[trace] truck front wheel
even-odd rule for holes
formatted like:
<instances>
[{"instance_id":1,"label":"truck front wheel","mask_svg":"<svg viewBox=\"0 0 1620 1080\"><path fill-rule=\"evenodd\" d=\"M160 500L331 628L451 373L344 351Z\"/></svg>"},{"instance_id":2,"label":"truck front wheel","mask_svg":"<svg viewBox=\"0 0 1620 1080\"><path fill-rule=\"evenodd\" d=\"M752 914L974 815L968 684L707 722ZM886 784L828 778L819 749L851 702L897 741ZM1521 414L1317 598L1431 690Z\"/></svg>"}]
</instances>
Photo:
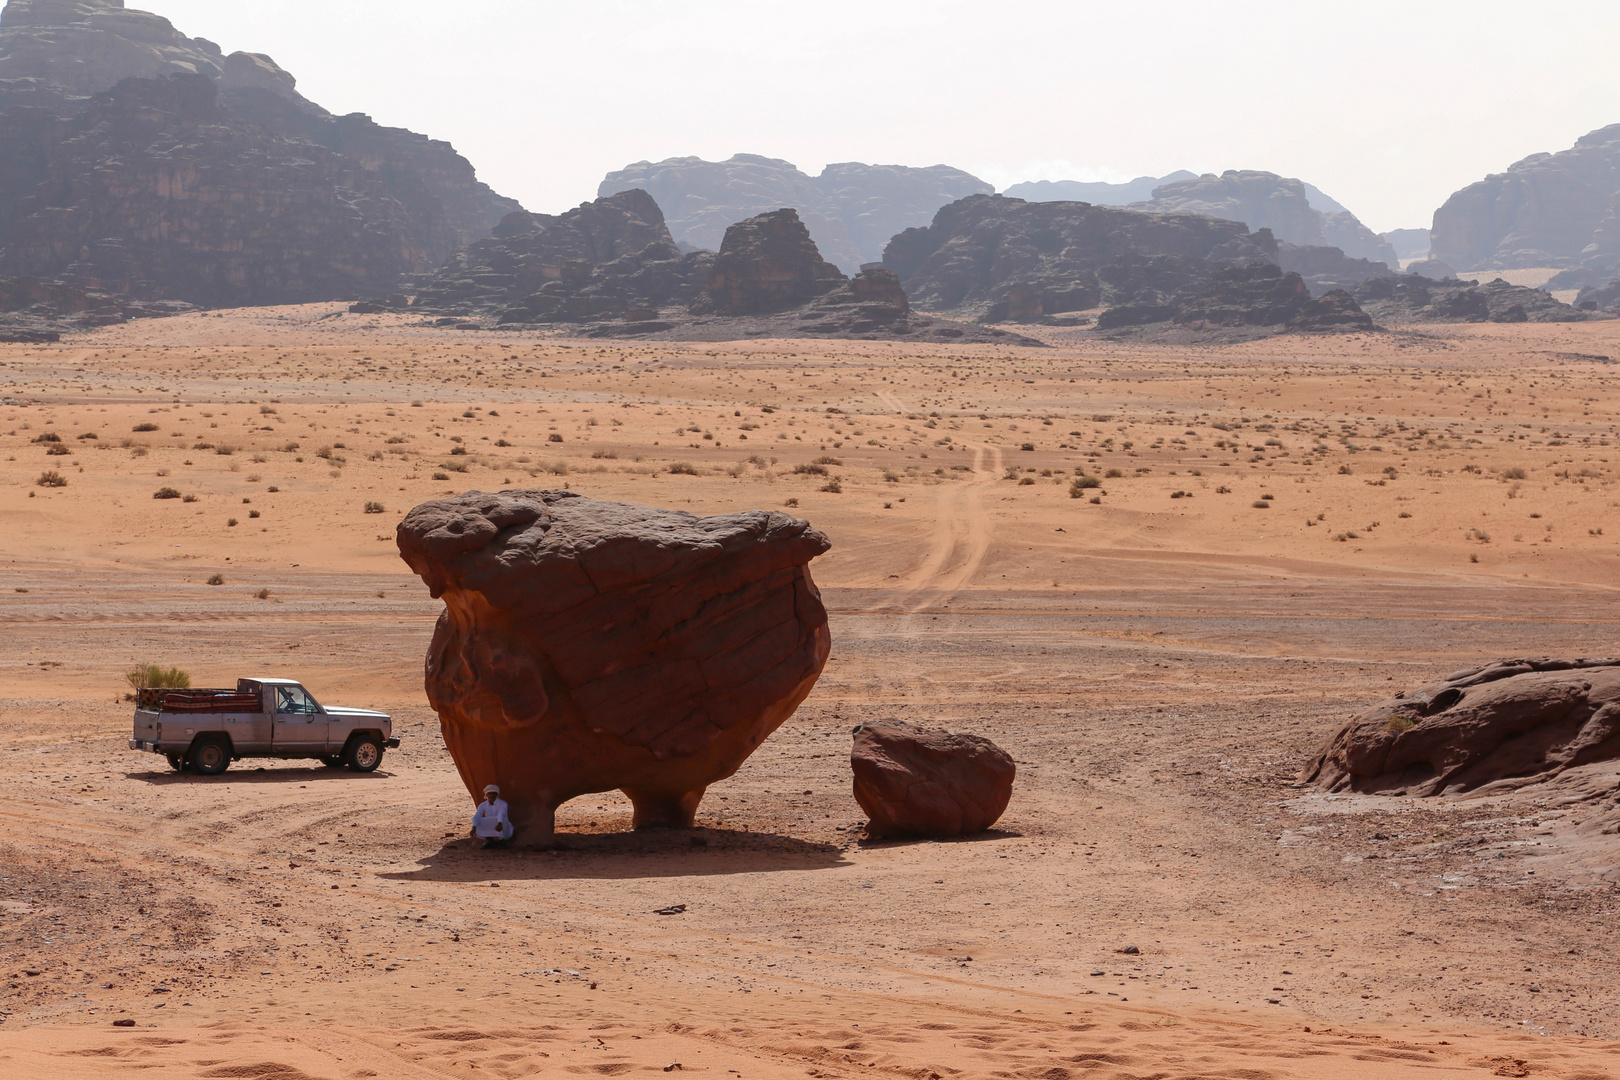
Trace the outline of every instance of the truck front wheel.
<instances>
[{"instance_id":1,"label":"truck front wheel","mask_svg":"<svg viewBox=\"0 0 1620 1080\"><path fill-rule=\"evenodd\" d=\"M347 761L351 770L361 773L371 773L379 767L385 750L380 739L372 735L363 735L355 738L348 748Z\"/></svg>"},{"instance_id":2,"label":"truck front wheel","mask_svg":"<svg viewBox=\"0 0 1620 1080\"><path fill-rule=\"evenodd\" d=\"M195 741L190 749L189 757L193 770L201 775L210 776L222 774L228 769L231 762L232 754L230 745L224 738L216 736L206 736Z\"/></svg>"}]
</instances>

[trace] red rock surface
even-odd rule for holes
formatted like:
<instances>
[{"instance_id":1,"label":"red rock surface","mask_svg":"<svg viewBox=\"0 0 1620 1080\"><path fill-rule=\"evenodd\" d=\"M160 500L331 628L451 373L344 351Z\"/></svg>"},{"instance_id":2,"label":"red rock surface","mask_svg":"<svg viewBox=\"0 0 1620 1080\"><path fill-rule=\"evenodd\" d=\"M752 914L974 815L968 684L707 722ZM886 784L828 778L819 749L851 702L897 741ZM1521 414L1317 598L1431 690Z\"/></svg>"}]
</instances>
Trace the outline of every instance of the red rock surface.
<instances>
[{"instance_id":1,"label":"red rock surface","mask_svg":"<svg viewBox=\"0 0 1620 1080\"><path fill-rule=\"evenodd\" d=\"M1401 693L1368 709L1341 728L1307 766L1303 780L1328 790L1427 796L1472 789L1497 781L1512 781L1517 785L1549 779L1574 766L1620 757L1620 659L1513 659L1458 672L1444 682Z\"/></svg>"},{"instance_id":2,"label":"red rock surface","mask_svg":"<svg viewBox=\"0 0 1620 1080\"><path fill-rule=\"evenodd\" d=\"M857 726L851 758L855 797L869 817L868 834L874 837L910 836L951 837L986 831L998 820L1008 804L1016 771L1012 758L988 740L978 736L917 728L897 720Z\"/></svg>"},{"instance_id":3,"label":"red rock surface","mask_svg":"<svg viewBox=\"0 0 1620 1080\"><path fill-rule=\"evenodd\" d=\"M419 505L398 526L400 555L447 604L426 657L426 694L440 717L447 746L474 801L492 781L509 801L519 843L547 844L553 837L555 807L581 794L620 789L634 802L636 828L690 825L706 786L729 776L795 710L817 680L831 648L826 613L807 566L831 544L808 523L771 511L709 517L587 498L559 491L509 491L498 494L473 493Z\"/></svg>"}]
</instances>

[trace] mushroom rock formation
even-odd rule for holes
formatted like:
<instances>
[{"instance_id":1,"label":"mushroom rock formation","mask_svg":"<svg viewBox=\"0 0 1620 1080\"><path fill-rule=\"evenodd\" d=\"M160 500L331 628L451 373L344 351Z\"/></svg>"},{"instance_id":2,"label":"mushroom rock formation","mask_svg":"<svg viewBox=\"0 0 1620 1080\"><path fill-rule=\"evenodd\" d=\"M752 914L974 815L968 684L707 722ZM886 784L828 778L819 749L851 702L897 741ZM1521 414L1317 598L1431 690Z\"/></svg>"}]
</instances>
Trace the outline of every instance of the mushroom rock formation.
<instances>
[{"instance_id":1,"label":"mushroom rock formation","mask_svg":"<svg viewBox=\"0 0 1620 1080\"><path fill-rule=\"evenodd\" d=\"M423 504L408 513L396 532L401 556L445 604L426 658L425 686L465 785L476 800L487 783L500 784L521 843L547 844L553 839L555 807L581 794L619 789L634 803L634 827L689 827L706 787L729 776L808 696L831 649L827 615L807 565L831 543L805 521L760 511L701 518L682 512L590 499L565 491L518 490L492 494L476 492Z\"/></svg>"},{"instance_id":2,"label":"mushroom rock formation","mask_svg":"<svg viewBox=\"0 0 1620 1080\"><path fill-rule=\"evenodd\" d=\"M988 740L977 736L919 728L894 720L856 726L851 760L855 797L870 819L867 832L871 837L914 836L945 838L981 832L995 824L1008 805L1016 770L1012 758Z\"/></svg>"},{"instance_id":3,"label":"mushroom rock formation","mask_svg":"<svg viewBox=\"0 0 1620 1080\"><path fill-rule=\"evenodd\" d=\"M1468 790L1497 781L1515 781L1515 786L1547 780L1575 766L1620 757L1620 659L1512 659L1458 672L1443 682L1400 694L1377 704L1349 721L1308 765L1301 782L1334 791L1430 796Z\"/></svg>"}]
</instances>

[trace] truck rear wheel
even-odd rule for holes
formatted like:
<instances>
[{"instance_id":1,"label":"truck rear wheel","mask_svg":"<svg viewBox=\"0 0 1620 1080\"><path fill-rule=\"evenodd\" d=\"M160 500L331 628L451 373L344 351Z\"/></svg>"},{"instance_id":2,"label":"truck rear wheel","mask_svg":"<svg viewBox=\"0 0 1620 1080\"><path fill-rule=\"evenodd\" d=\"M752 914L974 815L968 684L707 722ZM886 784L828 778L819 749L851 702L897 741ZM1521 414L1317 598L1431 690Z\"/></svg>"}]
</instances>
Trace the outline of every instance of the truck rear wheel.
<instances>
[{"instance_id":1,"label":"truck rear wheel","mask_svg":"<svg viewBox=\"0 0 1620 1080\"><path fill-rule=\"evenodd\" d=\"M350 744L346 752L347 764L351 770L362 773L371 773L379 767L383 757L384 749L381 740L372 735L362 735L355 738Z\"/></svg>"},{"instance_id":2,"label":"truck rear wheel","mask_svg":"<svg viewBox=\"0 0 1620 1080\"><path fill-rule=\"evenodd\" d=\"M192 745L189 756L190 762L194 771L201 775L212 776L224 773L229 767L232 757L231 747L226 739L218 736L206 736L198 739Z\"/></svg>"}]
</instances>

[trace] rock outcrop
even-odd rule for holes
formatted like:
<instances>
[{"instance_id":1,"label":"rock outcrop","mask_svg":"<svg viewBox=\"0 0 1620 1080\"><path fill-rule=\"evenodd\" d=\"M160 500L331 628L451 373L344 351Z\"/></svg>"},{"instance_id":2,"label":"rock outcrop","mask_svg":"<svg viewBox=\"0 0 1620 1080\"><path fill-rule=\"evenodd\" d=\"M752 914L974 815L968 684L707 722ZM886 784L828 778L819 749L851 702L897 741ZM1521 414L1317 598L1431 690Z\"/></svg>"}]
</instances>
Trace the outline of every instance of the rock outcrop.
<instances>
[{"instance_id":1,"label":"rock outcrop","mask_svg":"<svg viewBox=\"0 0 1620 1080\"><path fill-rule=\"evenodd\" d=\"M1395 695L1351 719L1307 765L1301 781L1327 790L1422 796L1467 791L1498 782L1520 785L1549 779L1572 767L1620 757L1620 659L1515 659L1457 672L1442 682Z\"/></svg>"},{"instance_id":2,"label":"rock outcrop","mask_svg":"<svg viewBox=\"0 0 1620 1080\"><path fill-rule=\"evenodd\" d=\"M1251 234L1241 223L1188 214L1159 214L1065 202L1032 203L1000 196L973 196L942 208L927 228L911 228L893 238L885 252L884 267L898 274L913 304L925 310L961 312L975 318L989 317L1017 287L1027 299L1019 304L1026 314L1056 315L1109 303L1138 302L1131 290L1111 288L1108 268L1117 261L1146 260L1167 255L1190 273L1218 266L1277 259L1276 242L1267 231Z\"/></svg>"},{"instance_id":3,"label":"rock outcrop","mask_svg":"<svg viewBox=\"0 0 1620 1080\"><path fill-rule=\"evenodd\" d=\"M414 308L427 313L465 317L496 317L503 324L578 322L622 318L628 312L656 311L669 304L688 305L697 299L712 256L680 253L671 239L656 203L644 192L634 190L597 200L556 216L516 212L499 225L492 236L455 255L437 274L416 282Z\"/></svg>"},{"instance_id":4,"label":"rock outcrop","mask_svg":"<svg viewBox=\"0 0 1620 1080\"><path fill-rule=\"evenodd\" d=\"M1374 278L1357 285L1350 293L1379 324L1430 322L1574 322L1595 317L1560 301L1544 290L1511 285L1499 278L1483 285L1477 281L1450 279L1438 281L1411 273L1402 275Z\"/></svg>"},{"instance_id":5,"label":"rock outcrop","mask_svg":"<svg viewBox=\"0 0 1620 1080\"><path fill-rule=\"evenodd\" d=\"M729 227L703 288L703 299L695 311L725 315L763 314L796 307L847 284L837 267L822 259L817 246L794 209L780 209L753 217Z\"/></svg>"},{"instance_id":6,"label":"rock outcrop","mask_svg":"<svg viewBox=\"0 0 1620 1080\"><path fill-rule=\"evenodd\" d=\"M1611 311L1620 309L1620 278L1617 278L1602 286L1583 288L1577 296L1575 306L1578 310L1595 311Z\"/></svg>"},{"instance_id":7,"label":"rock outcrop","mask_svg":"<svg viewBox=\"0 0 1620 1080\"><path fill-rule=\"evenodd\" d=\"M420 505L397 528L400 555L446 605L430 644L425 673L426 691L468 792L476 802L485 783L498 783L511 807L518 842L545 845L553 840L555 807L580 794L620 789L633 801L635 827L690 826L706 787L729 776L797 707L816 682L830 650L827 616L807 565L831 546L810 524L770 511L712 517L595 500L560 491L509 491L498 494L473 493Z\"/></svg>"},{"instance_id":8,"label":"rock outcrop","mask_svg":"<svg viewBox=\"0 0 1620 1080\"><path fill-rule=\"evenodd\" d=\"M62 280L0 277L0 341L56 341L64 333L123 323L134 319L161 317L194 310L191 305L176 301L138 301L126 295L105 292Z\"/></svg>"},{"instance_id":9,"label":"rock outcrop","mask_svg":"<svg viewBox=\"0 0 1620 1080\"><path fill-rule=\"evenodd\" d=\"M1380 238L1390 244L1401 261L1427 258L1431 249L1430 230L1426 228L1419 229L1403 229L1393 230L1379 234ZM1391 268L1398 269L1398 265Z\"/></svg>"},{"instance_id":10,"label":"rock outcrop","mask_svg":"<svg viewBox=\"0 0 1620 1080\"><path fill-rule=\"evenodd\" d=\"M1566 151L1534 154L1453 194L1435 213L1432 234L1433 256L1466 272L1536 267L1620 269L1620 123L1588 133Z\"/></svg>"},{"instance_id":11,"label":"rock outcrop","mask_svg":"<svg viewBox=\"0 0 1620 1080\"><path fill-rule=\"evenodd\" d=\"M1152 299L1140 294L1134 302L1122 304L1103 312L1097 323L1099 331L1173 321L1179 327L1202 330L1280 327L1303 332L1354 332L1374 329L1374 324L1345 290L1334 290L1317 299L1298 274L1284 271L1275 264L1259 262L1245 265L1215 268L1207 277L1191 276L1180 290Z\"/></svg>"},{"instance_id":12,"label":"rock outcrop","mask_svg":"<svg viewBox=\"0 0 1620 1080\"><path fill-rule=\"evenodd\" d=\"M0 246L8 272L60 277L88 289L118 289L119 282L136 282L149 293L206 304L277 302L339 296L393 285L400 273L426 271L521 207L479 183L471 165L448 145L411 132L379 126L361 114L336 118L297 93L295 78L262 53L224 53L210 41L189 38L160 16L126 8L121 0L11 0L0 14ZM153 89L188 82L218 91L208 103L203 92ZM200 267L199 250L219 256ZM160 139L175 137L172 156ZM161 117L140 114L149 104ZM194 168L207 174L193 184Z\"/></svg>"},{"instance_id":13,"label":"rock outcrop","mask_svg":"<svg viewBox=\"0 0 1620 1080\"><path fill-rule=\"evenodd\" d=\"M1279 241L1301 246L1337 247L1349 257L1383 262L1394 269L1400 264L1393 248L1359 221L1354 215L1301 181L1258 170L1230 170L1218 176L1211 174L1164 184L1154 190L1151 199L1132 206L1143 211L1193 213L1246 223L1251 230L1269 229ZM1313 190L1318 201L1330 204L1331 210L1313 205Z\"/></svg>"},{"instance_id":14,"label":"rock outcrop","mask_svg":"<svg viewBox=\"0 0 1620 1080\"><path fill-rule=\"evenodd\" d=\"M1369 278L1394 274L1398 268L1386 263L1348 257L1341 249L1334 247L1309 247L1284 243L1279 246L1279 264L1283 270L1299 273L1313 294L1319 296L1336 289L1350 289Z\"/></svg>"},{"instance_id":15,"label":"rock outcrop","mask_svg":"<svg viewBox=\"0 0 1620 1080\"><path fill-rule=\"evenodd\" d=\"M728 228L736 222L785 207L795 208L824 256L847 274L855 274L863 264L879 261L889 238L906 228L926 224L940 207L971 194L992 192L994 187L960 170L941 165L926 168L850 163L828 164L820 175L813 178L786 161L741 153L722 163L692 157L640 162L608 175L599 188L600 197L635 188L649 192L662 208L674 240L692 248L717 251Z\"/></svg>"},{"instance_id":16,"label":"rock outcrop","mask_svg":"<svg viewBox=\"0 0 1620 1080\"><path fill-rule=\"evenodd\" d=\"M1009 755L984 737L921 728L891 720L856 726L851 757L855 798L870 819L866 831L871 838L913 837L948 838L983 832L993 826L1009 804L1016 773L1015 763Z\"/></svg>"},{"instance_id":17,"label":"rock outcrop","mask_svg":"<svg viewBox=\"0 0 1620 1080\"><path fill-rule=\"evenodd\" d=\"M379 178L353 161L318 146L282 139L222 108L215 84L202 75L175 75L151 79L130 79L93 98L83 111L58 124L44 126L43 179L13 209L6 246L0 254L0 274L65 279L86 287L143 299L171 298L212 306L308 301L385 288L453 242L441 216L426 219L408 214Z\"/></svg>"},{"instance_id":18,"label":"rock outcrop","mask_svg":"<svg viewBox=\"0 0 1620 1080\"><path fill-rule=\"evenodd\" d=\"M599 199L560 216L513 215L491 237L454 258L439 274L416 283L413 296L399 294L354 305L355 313L399 312L478 320L485 325L520 327L571 324L563 332L591 337L633 337L654 340L735 340L743 338L883 338L963 344L989 343L1039 346L1040 342L1003 331L913 313L898 277L877 267L848 280L825 260L792 209L778 210L730 227L720 253L681 253L671 241L655 201L636 189Z\"/></svg>"}]
</instances>

